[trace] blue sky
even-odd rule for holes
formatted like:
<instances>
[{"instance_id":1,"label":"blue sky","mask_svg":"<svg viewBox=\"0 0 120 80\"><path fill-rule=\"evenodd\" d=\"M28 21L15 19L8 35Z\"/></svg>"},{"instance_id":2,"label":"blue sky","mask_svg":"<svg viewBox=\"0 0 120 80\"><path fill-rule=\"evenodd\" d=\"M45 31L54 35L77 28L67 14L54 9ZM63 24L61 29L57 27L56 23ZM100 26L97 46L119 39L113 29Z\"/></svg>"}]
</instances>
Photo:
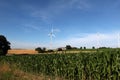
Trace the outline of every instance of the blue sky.
<instances>
[{"instance_id":1,"label":"blue sky","mask_svg":"<svg viewBox=\"0 0 120 80\"><path fill-rule=\"evenodd\" d=\"M57 36L53 38L53 43L52 43L54 48L59 47L63 47L68 44L72 46L80 47L81 46L85 46L89 48L93 46L97 46L95 47L102 46L117 47L118 45L118 34L120 30L120 0L0 0L0 34L5 35L7 38L11 43L12 48L24 48L28 49L31 48L33 49L39 46L41 47L45 47L49 48L50 46L50 38L48 35L51 30L52 26L53 27L55 36Z\"/></svg>"}]
</instances>

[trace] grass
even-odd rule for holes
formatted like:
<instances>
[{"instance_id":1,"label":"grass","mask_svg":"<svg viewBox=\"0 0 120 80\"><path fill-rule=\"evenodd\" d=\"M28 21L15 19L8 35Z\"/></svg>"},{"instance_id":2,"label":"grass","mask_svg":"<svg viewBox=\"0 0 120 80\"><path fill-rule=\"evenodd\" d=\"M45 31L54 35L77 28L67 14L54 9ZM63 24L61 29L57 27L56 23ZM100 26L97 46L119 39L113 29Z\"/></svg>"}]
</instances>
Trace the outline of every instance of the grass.
<instances>
[{"instance_id":1,"label":"grass","mask_svg":"<svg viewBox=\"0 0 120 80\"><path fill-rule=\"evenodd\" d=\"M65 80L65 79L58 77L49 76L41 74L27 72L17 67L20 67L18 66L17 65L13 63L11 64L5 61L3 62L4 61L0 61L0 80Z\"/></svg>"},{"instance_id":2,"label":"grass","mask_svg":"<svg viewBox=\"0 0 120 80\"><path fill-rule=\"evenodd\" d=\"M18 68L17 67L15 64L10 64L6 62L0 62L0 80L50 80L52 79L48 76L45 76L41 74L37 75L39 74L30 74L32 73L25 72L22 70ZM56 79L59 80L60 80L60 78Z\"/></svg>"}]
</instances>

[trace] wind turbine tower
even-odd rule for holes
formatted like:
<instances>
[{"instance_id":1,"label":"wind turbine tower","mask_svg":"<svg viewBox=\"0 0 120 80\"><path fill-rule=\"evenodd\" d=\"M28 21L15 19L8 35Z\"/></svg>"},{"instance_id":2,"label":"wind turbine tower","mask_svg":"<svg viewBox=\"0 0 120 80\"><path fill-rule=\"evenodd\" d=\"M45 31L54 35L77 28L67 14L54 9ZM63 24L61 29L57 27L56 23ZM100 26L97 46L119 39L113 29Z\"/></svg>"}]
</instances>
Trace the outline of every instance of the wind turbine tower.
<instances>
[{"instance_id":1,"label":"wind turbine tower","mask_svg":"<svg viewBox=\"0 0 120 80\"><path fill-rule=\"evenodd\" d=\"M50 33L48 35L50 38L50 48L51 50L53 46L52 42L54 36L55 37L54 33L54 29L52 28Z\"/></svg>"}]
</instances>

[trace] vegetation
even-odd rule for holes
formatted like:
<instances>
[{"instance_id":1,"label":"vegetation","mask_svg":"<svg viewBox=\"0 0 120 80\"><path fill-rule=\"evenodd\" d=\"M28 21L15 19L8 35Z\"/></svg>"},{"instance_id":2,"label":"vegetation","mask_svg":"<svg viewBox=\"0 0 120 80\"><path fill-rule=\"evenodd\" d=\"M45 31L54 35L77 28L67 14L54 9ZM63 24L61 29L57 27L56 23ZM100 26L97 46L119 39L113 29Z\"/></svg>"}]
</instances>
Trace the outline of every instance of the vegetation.
<instances>
[{"instance_id":1,"label":"vegetation","mask_svg":"<svg viewBox=\"0 0 120 80\"><path fill-rule=\"evenodd\" d=\"M46 52L46 48L43 48L39 47L34 50L39 52L37 53L42 53Z\"/></svg>"},{"instance_id":2,"label":"vegetation","mask_svg":"<svg viewBox=\"0 0 120 80\"><path fill-rule=\"evenodd\" d=\"M70 45L66 45L66 50L72 49L72 47Z\"/></svg>"},{"instance_id":3,"label":"vegetation","mask_svg":"<svg viewBox=\"0 0 120 80\"><path fill-rule=\"evenodd\" d=\"M63 51L63 49L62 48L58 48L57 51Z\"/></svg>"},{"instance_id":4,"label":"vegetation","mask_svg":"<svg viewBox=\"0 0 120 80\"><path fill-rule=\"evenodd\" d=\"M8 50L10 49L10 42L8 41L7 40L5 36L1 35L0 36L0 55L6 55Z\"/></svg>"},{"instance_id":5,"label":"vegetation","mask_svg":"<svg viewBox=\"0 0 120 80\"><path fill-rule=\"evenodd\" d=\"M86 49L86 47L83 48Z\"/></svg>"},{"instance_id":6,"label":"vegetation","mask_svg":"<svg viewBox=\"0 0 120 80\"><path fill-rule=\"evenodd\" d=\"M12 64L5 62L7 63L3 62L0 62L0 80L49 80L49 76L47 77L42 76L44 75L36 75L31 73L25 72L19 69L18 69L16 65Z\"/></svg>"},{"instance_id":7,"label":"vegetation","mask_svg":"<svg viewBox=\"0 0 120 80\"><path fill-rule=\"evenodd\" d=\"M45 54L31 55L11 56L1 56L0 58L0 62L8 63L11 64L15 64L19 69L25 71L23 72L28 72L34 74L42 74L46 76L52 76L51 79L54 80L56 76L62 78L62 80L66 79L71 80L120 80L120 50L118 49L105 49L103 50L98 50L98 52L81 53L73 54Z\"/></svg>"},{"instance_id":8,"label":"vegetation","mask_svg":"<svg viewBox=\"0 0 120 80\"><path fill-rule=\"evenodd\" d=\"M94 45L92 48L93 49L95 49Z\"/></svg>"}]
</instances>

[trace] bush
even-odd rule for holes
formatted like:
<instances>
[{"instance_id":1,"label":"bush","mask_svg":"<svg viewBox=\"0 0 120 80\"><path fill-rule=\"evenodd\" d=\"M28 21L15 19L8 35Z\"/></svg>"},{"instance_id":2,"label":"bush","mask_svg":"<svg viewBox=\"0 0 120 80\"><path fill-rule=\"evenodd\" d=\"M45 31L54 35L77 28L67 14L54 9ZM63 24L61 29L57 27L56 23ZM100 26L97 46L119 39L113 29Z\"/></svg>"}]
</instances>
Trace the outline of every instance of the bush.
<instances>
[{"instance_id":1,"label":"bush","mask_svg":"<svg viewBox=\"0 0 120 80\"><path fill-rule=\"evenodd\" d=\"M44 52L41 47L39 47L34 50L39 52L37 53L43 53Z\"/></svg>"},{"instance_id":2,"label":"bush","mask_svg":"<svg viewBox=\"0 0 120 80\"><path fill-rule=\"evenodd\" d=\"M83 48L86 49L86 47Z\"/></svg>"},{"instance_id":3,"label":"bush","mask_svg":"<svg viewBox=\"0 0 120 80\"><path fill-rule=\"evenodd\" d=\"M49 49L48 52L55 52L51 49Z\"/></svg>"},{"instance_id":4,"label":"bush","mask_svg":"<svg viewBox=\"0 0 120 80\"><path fill-rule=\"evenodd\" d=\"M62 51L62 48L58 48L57 51Z\"/></svg>"},{"instance_id":5,"label":"bush","mask_svg":"<svg viewBox=\"0 0 120 80\"><path fill-rule=\"evenodd\" d=\"M93 49L95 49L94 45L92 48Z\"/></svg>"},{"instance_id":6,"label":"bush","mask_svg":"<svg viewBox=\"0 0 120 80\"><path fill-rule=\"evenodd\" d=\"M7 40L5 36L1 35L0 36L0 55L6 55L8 51L10 48L10 42L8 41Z\"/></svg>"},{"instance_id":7,"label":"bush","mask_svg":"<svg viewBox=\"0 0 120 80\"><path fill-rule=\"evenodd\" d=\"M70 45L66 45L66 50L72 49L72 47Z\"/></svg>"}]
</instances>

